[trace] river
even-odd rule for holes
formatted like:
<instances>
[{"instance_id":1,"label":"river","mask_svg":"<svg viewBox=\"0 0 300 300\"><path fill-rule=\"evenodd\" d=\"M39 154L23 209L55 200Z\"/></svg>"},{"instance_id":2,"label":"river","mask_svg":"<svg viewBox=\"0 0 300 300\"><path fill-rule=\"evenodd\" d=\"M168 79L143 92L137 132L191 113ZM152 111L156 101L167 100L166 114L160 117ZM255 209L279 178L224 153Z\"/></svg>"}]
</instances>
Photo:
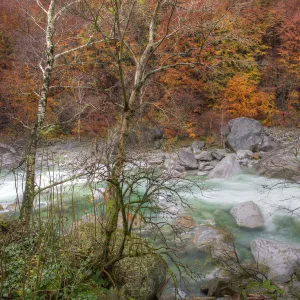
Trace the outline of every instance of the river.
<instances>
[{"instance_id":1,"label":"river","mask_svg":"<svg viewBox=\"0 0 300 300\"><path fill-rule=\"evenodd\" d=\"M259 238L263 238L300 244L300 223L299 212L297 209L300 205L300 185L290 184L284 184L284 182L279 180L269 179L252 174L244 173L229 179L211 179L209 180L204 177L193 177L193 179L203 183L204 189L201 191L195 188L192 193L182 193L181 196L188 202L191 207L182 213L193 217L196 222L200 224L212 222L219 226L230 230L234 236L236 244L242 259L251 259L250 242L254 239ZM251 200L255 202L259 207L265 219L265 227L261 229L251 230L238 227L230 213L230 210L235 204ZM71 199L76 202L79 216L91 211L90 198L91 192L90 188L85 185L85 179L83 178L64 185L63 189L58 188L60 194L64 194L64 199L67 208ZM22 194L22 180L16 181L14 175L10 174L2 178L0 186L0 203L4 208L4 213L7 205L14 203L17 197L16 192L16 186L20 195ZM201 268L205 260L205 255L201 253L191 242L186 245L186 249L179 255L181 262L189 264ZM199 294L199 282L188 281L187 286L181 285L182 294L195 295ZM214 276L214 269L203 270L203 277L209 278ZM51 181L47 175L43 174L40 181L44 187ZM40 199L42 206L47 205L47 193L44 193ZM62 178L68 173L61 173L58 175L54 172L55 181ZM78 186L75 192L72 187L75 182Z\"/></svg>"}]
</instances>

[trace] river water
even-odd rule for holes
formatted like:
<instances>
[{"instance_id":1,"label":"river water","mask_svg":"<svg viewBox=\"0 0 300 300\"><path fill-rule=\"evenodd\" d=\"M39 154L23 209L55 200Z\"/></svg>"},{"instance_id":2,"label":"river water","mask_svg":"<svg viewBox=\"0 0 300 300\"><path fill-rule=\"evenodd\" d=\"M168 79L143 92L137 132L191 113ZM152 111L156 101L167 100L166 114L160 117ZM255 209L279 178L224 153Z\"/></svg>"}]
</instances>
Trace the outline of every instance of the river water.
<instances>
[{"instance_id":1,"label":"river water","mask_svg":"<svg viewBox=\"0 0 300 300\"><path fill-rule=\"evenodd\" d=\"M193 179L203 183L204 189L201 191L195 188L192 193L182 193L182 197L189 202L190 208L183 212L186 215L192 216L197 223L201 224L209 222L228 229L232 232L235 239L235 243L240 254L243 259L252 259L249 245L252 240L258 238L264 238L300 244L300 210L296 210L300 205L300 185L292 184L286 184L282 181L278 180L270 179L251 174L244 173L229 179L212 179L208 180L204 177L193 177ZM235 204L251 200L255 202L259 207L265 219L265 227L261 229L251 230L240 228L236 225L234 220L229 211ZM64 185L64 189L60 189L59 193L64 195L64 201L68 202L72 198L74 201L74 194L78 205L79 214L83 214L91 211L90 200L91 190L85 184L84 178ZM18 193L22 195L22 181L20 176L17 182L15 177L10 174L2 178L0 186L0 203L5 209L8 204L14 203L17 197L16 192L16 186L18 189ZM204 265L205 255L196 249L191 242L186 245L186 249L179 255L181 262L196 266ZM189 281L186 286L181 286L182 292L190 296L199 294L199 282ZM46 186L51 181L47 175L43 174L40 181L42 186ZM214 275L214 269L204 270L203 276L207 278ZM47 193L44 193L39 201L45 205L47 201ZM55 180L63 178L68 173L60 173ZM75 193L72 187L74 183L78 185ZM177 269L172 265L174 271Z\"/></svg>"}]
</instances>

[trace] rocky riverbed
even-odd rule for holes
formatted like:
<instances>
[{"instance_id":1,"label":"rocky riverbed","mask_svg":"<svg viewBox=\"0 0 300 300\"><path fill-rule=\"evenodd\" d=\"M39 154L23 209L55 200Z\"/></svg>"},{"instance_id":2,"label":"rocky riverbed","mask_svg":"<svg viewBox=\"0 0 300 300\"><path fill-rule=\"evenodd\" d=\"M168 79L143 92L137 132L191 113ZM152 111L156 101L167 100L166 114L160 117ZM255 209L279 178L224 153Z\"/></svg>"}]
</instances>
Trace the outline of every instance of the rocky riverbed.
<instances>
[{"instance_id":1,"label":"rocky riverbed","mask_svg":"<svg viewBox=\"0 0 300 300\"><path fill-rule=\"evenodd\" d=\"M227 139L227 149L208 149L203 141L195 141L189 146L168 154L158 149L148 152L132 151L132 157L128 164L127 168L156 168L162 170L170 178L191 178L203 184L204 190L200 193L195 190L193 195L183 193L183 197L189 204L191 209L176 209L172 222L179 224L182 229L180 238L175 241L182 262L193 265L197 259L203 266L208 256L215 260L230 262L231 273L222 271L219 266L203 272L202 284L210 278L209 273L228 283L232 274L241 271L240 261L243 261L242 270L251 268L256 262L267 268L263 271L275 282L284 289L295 294L300 280L296 275L300 272L300 241L298 233L300 221L298 209L300 162L298 152L300 148L299 131L294 130L282 136L279 130L263 128L257 121L245 117L230 121ZM43 170L63 173L80 168L84 169L96 166L105 169L106 162L114 155L113 147L91 141L82 143L72 140L51 143L48 147L40 148L38 155L38 162L43 162ZM1 143L0 148L2 155L2 165L5 170L19 164L25 148ZM16 209L15 181L11 178L0 186L1 193L0 202L4 211ZM181 294L190 297L200 295L200 283L188 283L189 291L182 286ZM222 297L220 287L212 291L206 289L202 291L213 297ZM88 198L90 194L83 192L80 196L80 202ZM227 287L225 291L233 296L238 292ZM145 227L142 232L147 236L152 233ZM239 258L237 262L236 250Z\"/></svg>"}]
</instances>

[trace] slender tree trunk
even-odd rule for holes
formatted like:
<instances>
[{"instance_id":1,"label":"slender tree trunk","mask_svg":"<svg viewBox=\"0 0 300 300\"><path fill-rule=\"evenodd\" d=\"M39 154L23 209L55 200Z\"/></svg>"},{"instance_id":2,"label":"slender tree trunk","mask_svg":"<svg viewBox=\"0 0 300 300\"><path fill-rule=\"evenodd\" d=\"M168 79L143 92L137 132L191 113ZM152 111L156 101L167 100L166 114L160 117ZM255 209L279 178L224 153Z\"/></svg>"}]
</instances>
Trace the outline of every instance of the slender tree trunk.
<instances>
[{"instance_id":1,"label":"slender tree trunk","mask_svg":"<svg viewBox=\"0 0 300 300\"><path fill-rule=\"evenodd\" d=\"M156 32L156 24L159 10L161 5L161 1L158 1L153 14L149 27L149 39L146 47L139 60L137 61L134 80L134 85L130 93L127 92L123 75L123 68L122 61L124 41L121 38L120 46L117 46L117 58L123 95L123 109L120 127L120 135L118 143L118 152L116 161L111 175L113 183L109 183L106 190L107 195L106 210L106 223L103 248L103 258L104 262L108 262L108 254L112 235L117 228L118 215L120 210L120 192L118 189L118 182L123 170L126 159L126 141L131 123L131 119L135 111L135 106L139 99L141 89L144 83L144 75L147 65L152 53L154 42L154 36ZM116 18L116 26L118 27L118 15ZM125 227L124 233L128 232ZM122 35L119 30L120 37Z\"/></svg>"},{"instance_id":2,"label":"slender tree trunk","mask_svg":"<svg viewBox=\"0 0 300 300\"><path fill-rule=\"evenodd\" d=\"M44 121L46 114L47 100L49 92L49 89L54 62L54 44L53 40L54 32L54 16L55 0L51 0L47 14L46 43L46 64L45 69L41 70L43 71L42 87L39 100L38 107L37 115L34 127L31 133L30 142L25 159L26 163L26 172L25 189L21 208L20 217L22 219L26 226L29 226L33 210L34 201L35 193L35 170L37 147L40 140L40 132L42 129Z\"/></svg>"}]
</instances>

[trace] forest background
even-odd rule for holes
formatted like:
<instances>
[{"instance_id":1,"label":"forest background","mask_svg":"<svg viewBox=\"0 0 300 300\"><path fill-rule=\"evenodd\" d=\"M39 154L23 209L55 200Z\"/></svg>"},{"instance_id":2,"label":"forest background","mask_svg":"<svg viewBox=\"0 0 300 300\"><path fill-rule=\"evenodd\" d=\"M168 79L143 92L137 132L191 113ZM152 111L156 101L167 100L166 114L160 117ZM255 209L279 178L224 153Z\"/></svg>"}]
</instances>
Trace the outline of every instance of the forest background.
<instances>
[{"instance_id":1,"label":"forest background","mask_svg":"<svg viewBox=\"0 0 300 300\"><path fill-rule=\"evenodd\" d=\"M299 0L282 1L255 0L253 1L236 1L230 7L230 1L203 1L201 11L196 11L184 30L162 43L152 57L150 65L177 64L176 68L167 68L153 75L142 88L139 112L135 117L148 124L155 124L162 128L166 137L198 137L214 130L218 131L223 122L233 117L246 116L256 118L266 125L299 126L300 96L300 23ZM108 48L100 43L93 42L65 56L60 60L53 73L48 101L46 122L55 135L71 134L105 137L108 128L112 128L118 121L118 106L121 90L116 61L112 58ZM13 0L0 2L0 129L3 134L21 134L24 128L30 128L35 120L39 91L41 84L39 62L44 43L44 34L39 26L43 21L40 11L35 2ZM59 45L61 49L79 46L87 42L87 32L92 32L90 20L84 20L78 12L71 10L66 13L60 24L61 28ZM135 16L130 29L130 47L136 51L143 46L147 22L141 12L141 16ZM127 82L132 81L134 63L130 54L127 59L123 57ZM31 16L36 18L34 23Z\"/></svg>"}]
</instances>

